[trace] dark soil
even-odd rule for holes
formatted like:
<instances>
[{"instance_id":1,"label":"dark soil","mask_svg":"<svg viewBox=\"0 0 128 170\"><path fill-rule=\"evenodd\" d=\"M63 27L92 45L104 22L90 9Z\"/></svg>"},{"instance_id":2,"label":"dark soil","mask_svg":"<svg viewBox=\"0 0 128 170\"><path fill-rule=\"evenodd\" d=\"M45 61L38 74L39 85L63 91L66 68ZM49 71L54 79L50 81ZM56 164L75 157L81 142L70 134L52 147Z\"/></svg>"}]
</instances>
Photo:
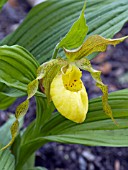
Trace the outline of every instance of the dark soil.
<instances>
[{"instance_id":1,"label":"dark soil","mask_svg":"<svg viewBox=\"0 0 128 170\"><path fill-rule=\"evenodd\" d=\"M43 166L51 170L128 170L128 147L123 148L109 147L89 147L81 145L77 145L61 144L53 142L54 143L49 143L42 147L37 153L36 162L36 166ZM114 48L109 46L107 52L101 53L94 59L92 61L93 66L97 69L102 71L102 78L104 83L108 85L110 91L115 91L121 89L128 88L128 40L127 40ZM8 34L14 30L22 21L26 15L30 8L30 7L26 1L21 1L23 2L18 5L12 7L8 4L5 6L0 14L0 39L4 38ZM101 91L96 87L94 82L88 73L84 73L83 80L87 89L89 96L89 98L93 98L101 95ZM18 100L10 107L5 111L0 111L0 125L7 120L7 112L9 115L9 112L14 113L17 105L21 102L24 98ZM35 108L35 104L34 99L32 99L30 108L27 115L25 119L25 126L34 118ZM128 24L126 24L120 32L115 36L118 37L128 35Z\"/></svg>"}]
</instances>

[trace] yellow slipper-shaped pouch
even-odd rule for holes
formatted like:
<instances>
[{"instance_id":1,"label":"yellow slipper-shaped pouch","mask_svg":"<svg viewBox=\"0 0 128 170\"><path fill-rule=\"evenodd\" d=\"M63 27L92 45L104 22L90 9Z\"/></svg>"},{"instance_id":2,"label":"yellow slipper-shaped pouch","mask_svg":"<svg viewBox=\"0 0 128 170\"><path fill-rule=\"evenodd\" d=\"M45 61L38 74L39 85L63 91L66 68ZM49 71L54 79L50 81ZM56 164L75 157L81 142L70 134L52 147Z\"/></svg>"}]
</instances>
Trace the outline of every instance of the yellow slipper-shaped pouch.
<instances>
[{"instance_id":1,"label":"yellow slipper-shaped pouch","mask_svg":"<svg viewBox=\"0 0 128 170\"><path fill-rule=\"evenodd\" d=\"M80 78L81 78L82 74L80 70L74 65L68 65L70 66L66 69L62 69L61 73L57 74L53 80L51 84L50 91L51 98L55 106L60 113L65 117L77 123L81 123L85 120L87 111L88 111L88 98L86 90Z\"/></svg>"}]
</instances>

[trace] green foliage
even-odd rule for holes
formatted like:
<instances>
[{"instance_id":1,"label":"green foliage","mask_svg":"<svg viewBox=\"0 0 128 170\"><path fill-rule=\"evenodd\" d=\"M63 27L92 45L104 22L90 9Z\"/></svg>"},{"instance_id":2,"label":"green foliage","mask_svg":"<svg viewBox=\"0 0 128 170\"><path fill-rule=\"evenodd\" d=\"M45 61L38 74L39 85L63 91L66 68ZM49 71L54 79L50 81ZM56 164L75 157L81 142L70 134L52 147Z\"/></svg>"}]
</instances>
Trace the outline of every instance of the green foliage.
<instances>
[{"instance_id":1,"label":"green foliage","mask_svg":"<svg viewBox=\"0 0 128 170\"><path fill-rule=\"evenodd\" d=\"M3 150L5 151L0 151L0 169L3 170L3 169L6 170L15 170L15 160L14 155L11 154L10 150ZM12 115L11 114L8 120L4 125L0 127L0 148L3 148L1 147L5 145L10 141L11 137L11 134L9 130L9 129L12 124L14 120L14 116ZM20 123L20 127L21 127L23 122L22 121L21 119Z\"/></svg>"},{"instance_id":2,"label":"green foliage","mask_svg":"<svg viewBox=\"0 0 128 170\"><path fill-rule=\"evenodd\" d=\"M40 73L36 72L39 64L51 58L55 45L60 42L59 47L76 48L83 42L84 37L78 37L80 30L75 35L76 27L79 28L79 24L82 25L82 35L86 35L88 29L84 17L84 7L79 19L78 17L85 1L78 0L70 1L66 0L60 1L51 1L49 0L38 5L32 9L25 20L15 32L5 38L1 43L0 52L0 108L5 109L18 97L26 95L28 92L28 97L24 104L22 103L18 108L16 112L16 121L13 119L9 120L0 130L0 135L7 134L7 136L3 142L1 136L0 139L0 143L5 145L9 142L11 134L7 131L14 121L11 129L14 133L16 137L17 128L13 128L19 117L24 115L28 108L28 99L32 97L35 93L36 99L36 108L37 106L36 118L26 129L26 130L18 135L12 148L16 160L11 155L8 150L1 152L3 168L6 170L6 166L9 166L16 170L28 170L29 163L32 161L30 168L30 170L39 170L39 167L33 168L34 158L32 154L40 147L46 143L51 141L67 143L73 143L89 145L112 146L128 146L127 142L128 138L127 134L128 128L127 120L128 116L128 89L123 90L116 92L110 94L108 100L113 112L113 115L119 126L115 126L111 120L104 114L103 115L102 101L101 97L91 100L89 104L89 110L86 121L81 124L77 124L70 121L61 116L59 113L52 114L55 109L53 103L49 103L45 97L46 96L38 91L38 79L43 76L42 69ZM101 35L107 38L111 37L120 30L125 22L128 21L128 5L127 0L114 0L100 1L88 0L86 13L88 25L90 29L88 35L97 34ZM58 55L64 56L64 53L60 50ZM7 164L3 164L6 160L8 154L9 158ZM72 36L74 36L75 44L72 44ZM67 33L74 21L76 21L68 33ZM50 88L50 84L46 82L46 87L48 84L48 89ZM89 60L95 56L88 56ZM50 78L50 83L54 77L54 76ZM15 160L16 162L16 167L14 168ZM54 53L57 54L58 50ZM60 41L63 36L64 38ZM54 73L51 67L52 72Z\"/></svg>"},{"instance_id":3,"label":"green foliage","mask_svg":"<svg viewBox=\"0 0 128 170\"><path fill-rule=\"evenodd\" d=\"M0 93L0 110L4 110L8 108L11 104L13 104L16 99L16 98L9 97L2 93Z\"/></svg>"},{"instance_id":4,"label":"green foliage","mask_svg":"<svg viewBox=\"0 0 128 170\"><path fill-rule=\"evenodd\" d=\"M46 168L40 167L33 167L35 168L27 169L28 170L48 170Z\"/></svg>"},{"instance_id":5,"label":"green foliage","mask_svg":"<svg viewBox=\"0 0 128 170\"><path fill-rule=\"evenodd\" d=\"M4 83L8 86L21 91L22 92L26 92L27 88L27 84L31 81L36 77L36 70L39 64L38 63L30 53L22 47L18 46L19 45L16 45L12 46L4 46L0 47L0 82ZM17 97L19 97L20 96L22 94L18 92L17 93ZM38 95L43 95L38 92ZM18 95L18 93L19 93L19 96Z\"/></svg>"},{"instance_id":6,"label":"green foliage","mask_svg":"<svg viewBox=\"0 0 128 170\"><path fill-rule=\"evenodd\" d=\"M6 123L2 126L0 128L0 143L4 145L5 145L10 141L11 135L11 134L9 130L10 127L14 121L14 116L12 115L10 115L10 117ZM3 137L4 135L4 139Z\"/></svg>"},{"instance_id":7,"label":"green foliage","mask_svg":"<svg viewBox=\"0 0 128 170\"><path fill-rule=\"evenodd\" d=\"M86 25L86 21L84 16L85 8L85 4L82 10L81 14L77 21L74 22L74 23L67 34L66 35L59 43L57 46L58 48L63 47L67 49L78 48L83 42L86 35L88 31L88 26Z\"/></svg>"},{"instance_id":8,"label":"green foliage","mask_svg":"<svg viewBox=\"0 0 128 170\"><path fill-rule=\"evenodd\" d=\"M0 3L0 10L3 6L8 0L1 0Z\"/></svg>"},{"instance_id":9,"label":"green foliage","mask_svg":"<svg viewBox=\"0 0 128 170\"><path fill-rule=\"evenodd\" d=\"M91 100L89 104L89 110L85 122L81 124L77 124L73 122L66 119L58 113L54 113L50 119L47 119L48 115L50 117L48 108L51 109L47 105L45 100L40 97L37 97L37 119L31 124L29 126L23 135L21 144L20 145L20 152L19 159L18 163L17 168L26 162L30 155L41 146L46 143L52 141L65 143L69 143L99 146L115 146L113 147L122 146L127 146L128 136L127 137L128 126L127 122L128 114L128 89L123 90L109 94L109 103L113 111L113 115L119 126L117 126L103 113L102 102L101 96L97 98Z\"/></svg>"},{"instance_id":10,"label":"green foliage","mask_svg":"<svg viewBox=\"0 0 128 170\"><path fill-rule=\"evenodd\" d=\"M9 150L5 150L7 151L0 152L0 169L3 170L15 170L15 158L14 157Z\"/></svg>"},{"instance_id":11,"label":"green foliage","mask_svg":"<svg viewBox=\"0 0 128 170\"><path fill-rule=\"evenodd\" d=\"M40 141L46 139L46 140L59 142L66 143L73 143L89 145L100 146L112 146L116 147L123 146L127 146L128 136L127 137L128 127L128 104L127 106L128 100L128 89L124 90L122 90L109 94L109 103L112 109L113 113L113 115L119 126L116 126L104 113L103 115L102 102L101 96L95 99L92 99L89 104L89 110L85 122L81 124L77 124L70 121L66 119L59 114L58 113L54 114L47 124L44 126L43 131L45 133L43 137L39 138Z\"/></svg>"},{"instance_id":12,"label":"green foliage","mask_svg":"<svg viewBox=\"0 0 128 170\"><path fill-rule=\"evenodd\" d=\"M77 48L82 44L88 31L88 27L86 23L86 19L85 19L84 15L86 4L87 3L85 3L81 13L80 16L77 21L74 22L74 23L67 34L65 36L56 46L54 51L53 54L52 58L56 58L57 56L57 55L59 48L64 48L68 49Z\"/></svg>"},{"instance_id":13,"label":"green foliage","mask_svg":"<svg viewBox=\"0 0 128 170\"><path fill-rule=\"evenodd\" d=\"M26 163L23 167L23 170L27 170L36 168L35 166L34 168L35 160L35 154L32 154Z\"/></svg>"},{"instance_id":14,"label":"green foliage","mask_svg":"<svg viewBox=\"0 0 128 170\"><path fill-rule=\"evenodd\" d=\"M8 121L2 126L0 128L0 143L4 146L8 144L11 139L11 131L9 131L9 130L12 125L14 121L15 120L14 115L11 114L9 117ZM23 119L20 119L19 124L19 128L21 128L23 124ZM2 137L5 136L4 138Z\"/></svg>"},{"instance_id":15,"label":"green foliage","mask_svg":"<svg viewBox=\"0 0 128 170\"><path fill-rule=\"evenodd\" d=\"M84 1L78 0L68 1L70 0L64 0L58 1L60 0L52 1L48 0L48 1L42 3L34 7L30 12L24 21L20 26L15 32L4 39L1 45L6 44L11 45L18 44L24 47L29 50L40 63L42 63L50 58L51 58L54 49L57 43L59 43L61 37L65 36L73 23L77 20L79 16L84 3ZM109 38L113 37L122 27L127 20L128 22L128 5L127 0L109 0L105 1L99 0L96 1L92 0L87 1L86 9L85 14L86 12L86 18L89 29L88 36L94 34L98 34L104 37ZM95 56L89 56L90 59Z\"/></svg>"},{"instance_id":16,"label":"green foliage","mask_svg":"<svg viewBox=\"0 0 128 170\"><path fill-rule=\"evenodd\" d=\"M48 104L47 100L41 97L36 97L37 110L36 115L36 120L35 120L28 126L26 130L22 136L20 144L20 148L18 152L18 156L19 154L16 164L16 170L20 170L21 167L26 163L28 159L33 153L35 151L39 148L44 144L48 142L45 140L42 141L38 140L42 136L44 132L42 131L43 127L49 120L53 111L54 111L54 107L52 103L53 102L49 103Z\"/></svg>"}]
</instances>

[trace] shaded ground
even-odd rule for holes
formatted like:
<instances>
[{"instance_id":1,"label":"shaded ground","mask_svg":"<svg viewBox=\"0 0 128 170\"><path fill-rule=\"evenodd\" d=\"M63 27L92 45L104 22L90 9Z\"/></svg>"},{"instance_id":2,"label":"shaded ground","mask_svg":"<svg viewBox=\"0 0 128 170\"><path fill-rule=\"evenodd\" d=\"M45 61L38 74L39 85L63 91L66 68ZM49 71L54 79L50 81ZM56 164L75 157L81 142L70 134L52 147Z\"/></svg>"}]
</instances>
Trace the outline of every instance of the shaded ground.
<instances>
[{"instance_id":1,"label":"shaded ground","mask_svg":"<svg viewBox=\"0 0 128 170\"><path fill-rule=\"evenodd\" d=\"M89 147L81 145L72 145L52 143L47 144L38 151L37 150L36 165L46 166L49 170L108 170L128 170L128 148L93 147ZM93 66L97 69L102 70L102 76L103 82L109 86L109 91L114 91L125 88L128 88L128 39L126 41L122 43L115 48L109 46L106 53L102 53L98 55L99 56L92 61ZM0 14L0 39L1 39L11 32L20 24L30 8L28 4L23 1L20 6L13 8L7 5ZM95 87L95 83L94 82L88 73L85 73L83 79L87 89L90 98L96 97L102 94L99 89ZM20 99L12 106L5 111L0 111L0 124L7 120L7 113L11 112L14 113L16 106L24 99ZM25 126L32 119L32 115L35 113L34 99L32 99L31 106L27 115L25 119ZM116 37L120 37L124 35L128 35L128 23L123 28L121 32L116 35Z\"/></svg>"}]
</instances>

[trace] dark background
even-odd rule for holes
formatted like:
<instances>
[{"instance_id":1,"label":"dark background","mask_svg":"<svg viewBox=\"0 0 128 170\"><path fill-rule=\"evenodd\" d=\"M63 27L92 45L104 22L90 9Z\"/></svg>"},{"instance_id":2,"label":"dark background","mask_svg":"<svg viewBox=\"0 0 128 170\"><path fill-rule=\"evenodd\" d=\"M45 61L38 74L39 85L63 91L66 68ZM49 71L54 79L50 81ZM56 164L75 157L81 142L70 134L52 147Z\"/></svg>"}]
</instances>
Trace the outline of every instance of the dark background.
<instances>
[{"instance_id":1,"label":"dark background","mask_svg":"<svg viewBox=\"0 0 128 170\"><path fill-rule=\"evenodd\" d=\"M36 166L45 166L49 170L128 170L128 147L123 148L109 147L90 147L81 145L77 145L61 144L53 142L54 143L49 143L44 146L36 152ZM100 53L96 58L92 60L92 64L94 68L102 71L102 78L104 83L108 85L110 92L115 91L121 89L128 88L128 39L122 43L118 45L114 49L114 47L109 46L105 53ZM31 6L27 1L17 0L10 0L10 3L6 4L0 13L0 39L2 39L7 35L16 29L20 24L31 8ZM101 91L96 87L94 82L91 77L88 73L84 72L83 77L83 81L86 87L90 99L101 95ZM23 98L17 100L14 104L5 111L0 111L0 125L2 125L8 118L9 113L14 113L17 105L25 99ZM32 98L30 107L28 113L25 118L25 122L24 127L34 118L35 110L35 102ZM123 28L115 37L119 37L123 36L128 35L128 23L126 23Z\"/></svg>"}]
</instances>

